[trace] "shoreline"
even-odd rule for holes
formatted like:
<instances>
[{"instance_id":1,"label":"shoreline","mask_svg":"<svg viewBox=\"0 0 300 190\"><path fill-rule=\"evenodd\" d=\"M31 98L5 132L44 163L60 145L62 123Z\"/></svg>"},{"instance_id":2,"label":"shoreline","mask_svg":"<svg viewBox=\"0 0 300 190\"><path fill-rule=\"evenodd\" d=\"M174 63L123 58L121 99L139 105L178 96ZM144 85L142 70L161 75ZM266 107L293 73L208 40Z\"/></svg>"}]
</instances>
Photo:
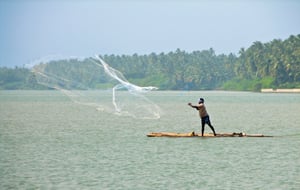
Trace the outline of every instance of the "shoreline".
<instances>
[{"instance_id":1,"label":"shoreline","mask_svg":"<svg viewBox=\"0 0 300 190\"><path fill-rule=\"evenodd\" d=\"M300 89L261 89L261 92L264 93L300 93Z\"/></svg>"}]
</instances>

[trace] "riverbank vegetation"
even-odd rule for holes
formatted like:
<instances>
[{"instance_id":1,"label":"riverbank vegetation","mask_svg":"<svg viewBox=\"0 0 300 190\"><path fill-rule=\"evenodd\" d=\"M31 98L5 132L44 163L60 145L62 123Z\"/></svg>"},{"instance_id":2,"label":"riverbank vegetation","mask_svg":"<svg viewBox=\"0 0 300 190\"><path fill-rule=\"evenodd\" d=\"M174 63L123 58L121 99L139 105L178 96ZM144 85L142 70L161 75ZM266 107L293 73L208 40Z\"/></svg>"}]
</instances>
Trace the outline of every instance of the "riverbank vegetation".
<instances>
[{"instance_id":1,"label":"riverbank vegetation","mask_svg":"<svg viewBox=\"0 0 300 190\"><path fill-rule=\"evenodd\" d=\"M152 53L148 55L103 55L104 60L111 66L124 74L128 81L141 86L156 86L161 90L222 90L259 91L263 88L300 88L300 34L298 35L291 35L288 39L282 40L278 38L266 43L256 41L247 49L241 48L238 55L232 54L227 55L223 54L217 55L212 48L207 50L188 52L178 49L168 53ZM16 67L14 68L0 68L0 89L47 89L38 84L33 73L29 69ZM92 87L97 86L97 80L89 83ZM82 59L81 69L85 71L84 62Z\"/></svg>"}]
</instances>

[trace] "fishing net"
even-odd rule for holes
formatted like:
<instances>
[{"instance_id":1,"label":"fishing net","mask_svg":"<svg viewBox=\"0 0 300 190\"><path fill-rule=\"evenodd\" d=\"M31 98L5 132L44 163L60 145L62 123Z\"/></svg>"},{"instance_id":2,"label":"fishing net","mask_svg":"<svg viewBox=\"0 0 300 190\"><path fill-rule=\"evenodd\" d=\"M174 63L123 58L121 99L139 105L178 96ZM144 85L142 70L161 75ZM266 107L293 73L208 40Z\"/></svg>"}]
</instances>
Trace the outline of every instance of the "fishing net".
<instances>
[{"instance_id":1,"label":"fishing net","mask_svg":"<svg viewBox=\"0 0 300 190\"><path fill-rule=\"evenodd\" d=\"M102 59L98 55L94 58L91 57L87 58L49 59L40 61L32 67L32 71L35 75L37 82L49 88L59 90L67 96L74 102L78 104L90 106L96 108L96 110L116 114L122 116L130 116L134 118L147 119L155 119L160 118L160 108L147 97L147 93L158 88L150 86L144 87L138 86L129 82L121 72L111 67Z\"/></svg>"}]
</instances>

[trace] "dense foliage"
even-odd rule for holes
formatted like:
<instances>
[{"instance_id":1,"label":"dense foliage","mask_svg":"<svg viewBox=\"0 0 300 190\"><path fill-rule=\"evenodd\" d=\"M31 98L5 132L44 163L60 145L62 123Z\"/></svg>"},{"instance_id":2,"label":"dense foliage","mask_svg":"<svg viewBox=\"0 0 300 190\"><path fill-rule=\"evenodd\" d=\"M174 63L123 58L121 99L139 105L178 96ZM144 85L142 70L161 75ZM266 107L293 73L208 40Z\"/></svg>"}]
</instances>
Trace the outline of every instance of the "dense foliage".
<instances>
[{"instance_id":1,"label":"dense foliage","mask_svg":"<svg viewBox=\"0 0 300 190\"><path fill-rule=\"evenodd\" d=\"M7 68L3 67L5 68L0 68L0 90L3 89L7 90L24 89L47 89L43 86L38 84L36 80L34 75L29 70L25 68L21 68L15 67L14 69L10 68Z\"/></svg>"},{"instance_id":2,"label":"dense foliage","mask_svg":"<svg viewBox=\"0 0 300 190\"><path fill-rule=\"evenodd\" d=\"M216 55L213 49L201 51L196 51L189 53L177 49L175 52L157 54L153 53L149 55L139 56L135 54L132 56L116 56L112 55L108 56L104 56L104 58L112 67L116 68L126 75L124 76L134 83L140 85L152 85L157 86L161 89L178 90L188 90L211 89L221 88L225 81L232 79L236 75L231 71L238 58L232 54L228 56L224 55Z\"/></svg>"},{"instance_id":3,"label":"dense foliage","mask_svg":"<svg viewBox=\"0 0 300 190\"><path fill-rule=\"evenodd\" d=\"M291 35L288 39L284 40L275 39L267 43L255 42L247 49L242 48L239 52L239 57L233 54L225 55L216 55L213 49L200 51L196 51L189 53L178 49L174 52L145 55L141 55L135 54L130 56L124 55L120 56L116 55L103 55L104 60L113 67L122 72L129 81L135 84L143 86L156 86L163 90L200 90L204 89L245 90L259 91L262 88L300 88L300 35ZM14 69L4 68L0 68L0 89L41 89L42 87L38 85L33 74L28 69L15 67ZM85 72L85 59L80 64L76 63L76 67L81 67L82 73ZM91 88L97 87L97 80L92 81L88 80ZM81 82L85 78L82 74Z\"/></svg>"}]
</instances>

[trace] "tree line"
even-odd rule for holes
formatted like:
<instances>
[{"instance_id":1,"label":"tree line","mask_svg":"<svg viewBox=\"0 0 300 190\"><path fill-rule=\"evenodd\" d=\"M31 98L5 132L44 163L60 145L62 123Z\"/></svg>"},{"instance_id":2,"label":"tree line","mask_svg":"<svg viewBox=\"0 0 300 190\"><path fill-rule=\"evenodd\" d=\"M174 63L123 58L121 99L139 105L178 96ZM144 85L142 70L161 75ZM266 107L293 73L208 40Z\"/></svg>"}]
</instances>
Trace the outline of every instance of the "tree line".
<instances>
[{"instance_id":1,"label":"tree line","mask_svg":"<svg viewBox=\"0 0 300 190\"><path fill-rule=\"evenodd\" d=\"M103 58L109 65L123 73L128 80L133 83L142 86L156 86L163 90L212 90L216 89L225 90L237 90L258 91L262 88L300 88L300 34L298 35L291 35L288 39L282 40L278 38L266 43L256 41L247 49L241 48L237 56L231 53L228 55L222 54L216 55L215 51L211 48L207 50L188 52L178 49L168 53L141 55L136 54L130 55L104 55ZM34 74L27 68L0 68L0 89L46 89L46 87L38 84ZM85 62L88 60L81 60L81 62L76 62L76 66L82 73L86 73ZM89 87L94 88L98 86L99 80L88 81ZM85 76L81 75L83 83Z\"/></svg>"}]
</instances>

